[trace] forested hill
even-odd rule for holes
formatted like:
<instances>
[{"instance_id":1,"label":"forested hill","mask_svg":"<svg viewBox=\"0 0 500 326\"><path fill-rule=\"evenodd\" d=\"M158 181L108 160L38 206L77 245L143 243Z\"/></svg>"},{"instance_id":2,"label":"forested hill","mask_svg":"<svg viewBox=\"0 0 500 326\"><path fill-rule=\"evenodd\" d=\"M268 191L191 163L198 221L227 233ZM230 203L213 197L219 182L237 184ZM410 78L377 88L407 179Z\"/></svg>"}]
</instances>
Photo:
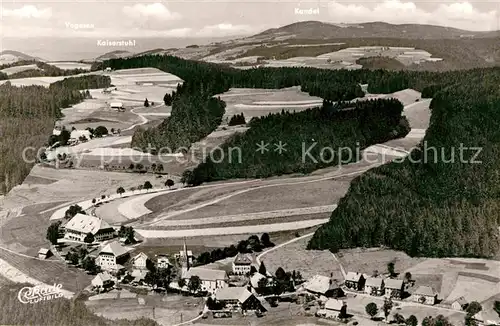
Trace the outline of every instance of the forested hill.
<instances>
[{"instance_id":1,"label":"forested hill","mask_svg":"<svg viewBox=\"0 0 500 326\"><path fill-rule=\"evenodd\" d=\"M408 159L401 163L391 163L371 170L353 181L347 194L339 203L329 222L317 230L308 247L312 249L329 249L335 252L340 248L385 246L404 251L413 256L439 257L452 256L475 257L491 257L499 252L500 201L500 89L500 72L496 69L463 78L453 85L437 93L431 103L432 118L424 140L425 146L411 152L412 164Z\"/></svg>"},{"instance_id":2,"label":"forested hill","mask_svg":"<svg viewBox=\"0 0 500 326\"><path fill-rule=\"evenodd\" d=\"M34 164L23 160L23 149L30 147L37 150L44 145L51 134L56 120L61 116L61 109L77 103L83 100L84 96L80 90L110 86L110 78L106 76L88 75L83 77L70 78L51 84L49 88L40 86L18 87L13 86L8 82L0 86L0 194L4 194L16 185L21 183L28 174ZM33 150L26 153L28 160L35 160L37 152Z\"/></svg>"}]
</instances>

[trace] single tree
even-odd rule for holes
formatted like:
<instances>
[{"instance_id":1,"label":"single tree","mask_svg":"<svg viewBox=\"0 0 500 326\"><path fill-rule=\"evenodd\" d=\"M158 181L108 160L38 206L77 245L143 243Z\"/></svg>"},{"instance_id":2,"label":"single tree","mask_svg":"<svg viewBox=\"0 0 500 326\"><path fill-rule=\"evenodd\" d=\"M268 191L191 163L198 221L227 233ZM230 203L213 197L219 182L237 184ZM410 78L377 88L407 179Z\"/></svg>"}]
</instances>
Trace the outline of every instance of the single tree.
<instances>
[{"instance_id":1,"label":"single tree","mask_svg":"<svg viewBox=\"0 0 500 326\"><path fill-rule=\"evenodd\" d=\"M201 287L201 281L199 277L195 275L193 275L189 280L188 284L188 288L190 292L194 293L198 292Z\"/></svg>"},{"instance_id":2,"label":"single tree","mask_svg":"<svg viewBox=\"0 0 500 326\"><path fill-rule=\"evenodd\" d=\"M181 183L185 184L186 185L192 185L194 181L194 173L190 170L185 170L182 174L181 179Z\"/></svg>"},{"instance_id":3,"label":"single tree","mask_svg":"<svg viewBox=\"0 0 500 326\"><path fill-rule=\"evenodd\" d=\"M375 316L376 316L378 312L378 308L376 304L372 302L372 303L367 304L365 308L366 313L371 317L372 320Z\"/></svg>"},{"instance_id":4,"label":"single tree","mask_svg":"<svg viewBox=\"0 0 500 326\"><path fill-rule=\"evenodd\" d=\"M271 247L272 245L271 240L270 242L270 237L268 233L263 233L260 239L261 244L265 247Z\"/></svg>"},{"instance_id":5,"label":"single tree","mask_svg":"<svg viewBox=\"0 0 500 326\"><path fill-rule=\"evenodd\" d=\"M129 167L127 168L130 170L134 170L135 166L134 163L130 163Z\"/></svg>"},{"instance_id":6,"label":"single tree","mask_svg":"<svg viewBox=\"0 0 500 326\"><path fill-rule=\"evenodd\" d=\"M165 187L166 186L170 188L173 186L174 186L174 181L171 179L167 179L165 183Z\"/></svg>"},{"instance_id":7,"label":"single tree","mask_svg":"<svg viewBox=\"0 0 500 326\"><path fill-rule=\"evenodd\" d=\"M267 287L268 283L267 277L262 277L264 278L259 279L257 283L259 289L263 289Z\"/></svg>"},{"instance_id":8,"label":"single tree","mask_svg":"<svg viewBox=\"0 0 500 326\"><path fill-rule=\"evenodd\" d=\"M180 277L181 278L178 278L177 282L179 287L182 288L186 285L186 282L184 278Z\"/></svg>"},{"instance_id":9,"label":"single tree","mask_svg":"<svg viewBox=\"0 0 500 326\"><path fill-rule=\"evenodd\" d=\"M147 98L146 98L144 102L144 107L149 107L149 102Z\"/></svg>"},{"instance_id":10,"label":"single tree","mask_svg":"<svg viewBox=\"0 0 500 326\"><path fill-rule=\"evenodd\" d=\"M92 200L92 204L95 205L96 203L96 198L93 198Z\"/></svg>"},{"instance_id":11,"label":"single tree","mask_svg":"<svg viewBox=\"0 0 500 326\"><path fill-rule=\"evenodd\" d=\"M66 219L70 219L76 215L77 214L86 214L84 210L83 210L81 206L75 204L75 205L70 206L66 211L65 213L65 217Z\"/></svg>"},{"instance_id":12,"label":"single tree","mask_svg":"<svg viewBox=\"0 0 500 326\"><path fill-rule=\"evenodd\" d=\"M480 303L476 301L471 301L466 309L467 314L471 316L473 316L482 310L482 307Z\"/></svg>"},{"instance_id":13,"label":"single tree","mask_svg":"<svg viewBox=\"0 0 500 326\"><path fill-rule=\"evenodd\" d=\"M146 181L143 186L143 188L147 190L148 191L153 187L151 183L148 181Z\"/></svg>"},{"instance_id":14,"label":"single tree","mask_svg":"<svg viewBox=\"0 0 500 326\"><path fill-rule=\"evenodd\" d=\"M406 320L405 319L401 314L397 313L394 316L394 322L399 325L404 324L405 324Z\"/></svg>"},{"instance_id":15,"label":"single tree","mask_svg":"<svg viewBox=\"0 0 500 326\"><path fill-rule=\"evenodd\" d=\"M136 189L136 187L131 187L129 190L132 192L134 192Z\"/></svg>"},{"instance_id":16,"label":"single tree","mask_svg":"<svg viewBox=\"0 0 500 326\"><path fill-rule=\"evenodd\" d=\"M84 241L85 243L89 243L89 244L94 242L95 238L93 234L90 232L85 236Z\"/></svg>"},{"instance_id":17,"label":"single tree","mask_svg":"<svg viewBox=\"0 0 500 326\"><path fill-rule=\"evenodd\" d=\"M101 194L101 200L104 200L106 197L107 196L103 194L102 196Z\"/></svg>"},{"instance_id":18,"label":"single tree","mask_svg":"<svg viewBox=\"0 0 500 326\"><path fill-rule=\"evenodd\" d=\"M99 266L95 263L95 259L91 257L86 257L83 261L82 263L82 267L88 272L91 274L94 274L98 272L99 270Z\"/></svg>"},{"instance_id":19,"label":"single tree","mask_svg":"<svg viewBox=\"0 0 500 326\"><path fill-rule=\"evenodd\" d=\"M415 315L411 315L406 319L405 324L408 326L418 326L418 320Z\"/></svg>"},{"instance_id":20,"label":"single tree","mask_svg":"<svg viewBox=\"0 0 500 326\"><path fill-rule=\"evenodd\" d=\"M406 272L405 274L405 278L404 276L406 282L408 282L412 280L412 274L410 272Z\"/></svg>"},{"instance_id":21,"label":"single tree","mask_svg":"<svg viewBox=\"0 0 500 326\"><path fill-rule=\"evenodd\" d=\"M389 274L391 277L395 275L395 266L394 262L389 262L387 265L387 269Z\"/></svg>"},{"instance_id":22,"label":"single tree","mask_svg":"<svg viewBox=\"0 0 500 326\"><path fill-rule=\"evenodd\" d=\"M106 127L104 126L98 126L94 131L94 136L97 137L101 137L105 135L108 135L108 131Z\"/></svg>"},{"instance_id":23,"label":"single tree","mask_svg":"<svg viewBox=\"0 0 500 326\"><path fill-rule=\"evenodd\" d=\"M259 268L258 272L261 274L265 276L267 275L267 270L263 262L261 262Z\"/></svg>"},{"instance_id":24,"label":"single tree","mask_svg":"<svg viewBox=\"0 0 500 326\"><path fill-rule=\"evenodd\" d=\"M48 227L46 237L53 245L57 245L57 241L60 237L59 226L60 228L61 222L62 221L58 221L53 223Z\"/></svg>"},{"instance_id":25,"label":"single tree","mask_svg":"<svg viewBox=\"0 0 500 326\"><path fill-rule=\"evenodd\" d=\"M125 189L123 187L119 187L117 190L117 194L121 195L120 196L124 193L125 193Z\"/></svg>"},{"instance_id":26,"label":"single tree","mask_svg":"<svg viewBox=\"0 0 500 326\"><path fill-rule=\"evenodd\" d=\"M494 304L494 309L499 315L500 317L500 301L495 301Z\"/></svg>"},{"instance_id":27,"label":"single tree","mask_svg":"<svg viewBox=\"0 0 500 326\"><path fill-rule=\"evenodd\" d=\"M150 272L154 272L156 271L156 267L152 260L148 258L146 261L146 267Z\"/></svg>"},{"instance_id":28,"label":"single tree","mask_svg":"<svg viewBox=\"0 0 500 326\"><path fill-rule=\"evenodd\" d=\"M384 300L383 309L386 320L387 320L388 316L389 316L391 311L393 307L393 304L392 299L389 298Z\"/></svg>"}]
</instances>

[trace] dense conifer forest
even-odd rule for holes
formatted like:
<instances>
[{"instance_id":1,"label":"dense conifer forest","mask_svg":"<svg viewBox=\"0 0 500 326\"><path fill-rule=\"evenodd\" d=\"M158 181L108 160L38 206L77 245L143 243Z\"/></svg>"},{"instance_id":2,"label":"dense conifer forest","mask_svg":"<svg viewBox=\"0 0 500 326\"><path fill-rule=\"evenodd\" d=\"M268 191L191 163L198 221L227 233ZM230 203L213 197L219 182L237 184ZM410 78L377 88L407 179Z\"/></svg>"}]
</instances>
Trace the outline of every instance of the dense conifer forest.
<instances>
[{"instance_id":1,"label":"dense conifer forest","mask_svg":"<svg viewBox=\"0 0 500 326\"><path fill-rule=\"evenodd\" d=\"M196 185L208 181L236 178L260 178L297 172L308 173L323 167L349 163L357 161L361 150L370 145L406 135L410 129L406 119L401 116L403 105L396 99L379 99L352 103L341 102L336 104L325 103L321 108L316 108L296 113L284 112L253 119L247 132L234 136L222 146L223 152L216 151L195 169L192 183ZM256 144L269 144L263 152L256 151ZM281 151L278 147L280 142L284 147Z\"/></svg>"},{"instance_id":2,"label":"dense conifer forest","mask_svg":"<svg viewBox=\"0 0 500 326\"><path fill-rule=\"evenodd\" d=\"M459 152L451 153L453 147L483 147L481 164L445 163L440 155L435 161L418 164L407 161L385 165L362 175L353 182L348 193L340 202L329 223L320 228L309 243L309 249L338 249L359 246L367 247L384 245L404 251L413 256L451 256L490 257L499 251L499 200L498 129L500 98L500 68L480 68L468 70L439 72L417 71L403 71L391 72L383 70L331 71L308 68L272 68L239 70L170 57L148 56L140 58L113 60L109 63L114 68L155 67L177 75L186 81L185 86L191 92L183 92L182 87L174 98L172 116L156 129L134 135L134 144L144 146L148 140L153 144L188 145L186 135L178 136L170 132L183 129L194 140L199 140L215 128L224 111L222 101L212 111L204 109L214 95L233 87L249 87L276 88L301 85L303 90L329 101L349 100L361 95L359 84L367 84L370 93L390 93L410 87L422 92L423 97L434 98L431 105L432 114L431 125L426 135L427 146L437 146L456 159ZM253 165L240 169L224 163L216 164L209 161L198 168L195 182L240 176L251 177L292 172L293 161L274 165L255 156ZM264 126L278 130L285 124L293 123L295 117L305 118L311 126L319 124L308 116L318 112L311 109L308 113L269 116L252 122L246 136L237 135L228 141L224 148L237 144L243 145ZM312 129L301 125L300 137L307 138ZM190 128L192 117L205 128ZM411 157L422 157L422 151L415 150ZM294 137L281 130L279 136ZM183 97L192 97L200 100L191 102ZM473 151L464 154L471 159ZM186 111L176 117L180 109ZM262 140L278 140L270 137ZM149 138L141 137L147 133Z\"/></svg>"},{"instance_id":3,"label":"dense conifer forest","mask_svg":"<svg viewBox=\"0 0 500 326\"><path fill-rule=\"evenodd\" d=\"M57 298L46 301L42 301L32 304L25 304L20 302L18 298L18 292L24 286L33 286L29 284L16 284L2 287L2 292L0 295L0 324L5 325L39 325L62 326L110 326L114 325L127 326L159 326L154 320L143 318L135 320L128 320L124 319L110 320L93 314L86 306L82 298L69 299L63 298Z\"/></svg>"},{"instance_id":4,"label":"dense conifer forest","mask_svg":"<svg viewBox=\"0 0 500 326\"><path fill-rule=\"evenodd\" d=\"M21 183L28 174L33 164L26 161L34 162L37 155L37 149L44 145L54 126L55 121L62 116L60 109L82 101L85 95L80 90L110 86L110 78L105 76L89 75L82 77L68 78L50 85L49 89L41 86L17 87L13 86L8 82L0 86L0 193L6 193L14 186ZM23 150L29 147L35 149L26 151L26 160L23 157Z\"/></svg>"},{"instance_id":5,"label":"dense conifer forest","mask_svg":"<svg viewBox=\"0 0 500 326\"><path fill-rule=\"evenodd\" d=\"M490 257L498 253L499 246L500 204L500 130L499 126L500 116L500 75L498 69L447 87L435 94L431 105L432 115L430 125L421 148L411 153L412 162L408 159L402 162L392 163L370 170L353 181L348 192L332 215L330 221L319 229L309 243L309 249L329 249L335 252L342 248L385 246L404 251L413 256L439 257L452 256L477 257Z\"/></svg>"}]
</instances>

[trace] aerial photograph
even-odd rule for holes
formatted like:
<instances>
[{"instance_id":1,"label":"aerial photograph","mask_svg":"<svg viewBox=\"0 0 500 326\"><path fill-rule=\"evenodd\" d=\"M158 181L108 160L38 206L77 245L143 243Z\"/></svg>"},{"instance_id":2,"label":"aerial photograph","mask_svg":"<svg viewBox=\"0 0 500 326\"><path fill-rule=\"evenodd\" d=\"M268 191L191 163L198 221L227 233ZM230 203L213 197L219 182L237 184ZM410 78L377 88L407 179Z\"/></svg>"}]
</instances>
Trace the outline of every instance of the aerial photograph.
<instances>
[{"instance_id":1,"label":"aerial photograph","mask_svg":"<svg viewBox=\"0 0 500 326\"><path fill-rule=\"evenodd\" d=\"M301 0L4 0L0 2L0 325L77 326L500 326L500 2L481 0Z\"/></svg>"}]
</instances>

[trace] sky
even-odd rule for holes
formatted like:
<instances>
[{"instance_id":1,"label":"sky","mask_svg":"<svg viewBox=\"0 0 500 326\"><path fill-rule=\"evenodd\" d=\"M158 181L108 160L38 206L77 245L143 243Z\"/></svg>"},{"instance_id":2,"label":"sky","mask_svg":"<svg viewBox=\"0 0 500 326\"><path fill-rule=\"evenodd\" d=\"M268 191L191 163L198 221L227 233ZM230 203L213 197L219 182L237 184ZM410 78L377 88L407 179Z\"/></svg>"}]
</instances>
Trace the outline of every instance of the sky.
<instances>
[{"instance_id":1,"label":"sky","mask_svg":"<svg viewBox=\"0 0 500 326\"><path fill-rule=\"evenodd\" d=\"M500 1L465 2L417 0L404 2L399 0L331 1L316 0L314 1L220 0L135 1L131 0L73 0L46 1L0 0L0 37L11 37L16 38L53 36L74 37L86 37L102 39L142 37L207 38L250 35L272 28L299 21L314 20L333 23L356 23L376 21L382 21L390 23L414 23L440 25L475 31L486 31L499 29ZM316 9L313 14L301 13L297 9Z\"/></svg>"}]
</instances>

